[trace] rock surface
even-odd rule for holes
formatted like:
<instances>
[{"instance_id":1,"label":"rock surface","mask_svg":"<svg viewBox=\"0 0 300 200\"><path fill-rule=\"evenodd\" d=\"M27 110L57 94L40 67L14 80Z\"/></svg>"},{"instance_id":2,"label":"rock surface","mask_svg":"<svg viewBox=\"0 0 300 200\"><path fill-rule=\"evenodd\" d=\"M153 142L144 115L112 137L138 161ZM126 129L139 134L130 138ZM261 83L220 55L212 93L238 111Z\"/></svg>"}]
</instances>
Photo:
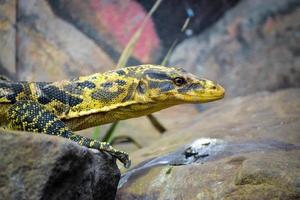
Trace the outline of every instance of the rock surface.
<instances>
[{"instance_id":1,"label":"rock surface","mask_svg":"<svg viewBox=\"0 0 300 200\"><path fill-rule=\"evenodd\" d=\"M182 42L181 41L191 37L197 35L202 32L208 27L215 23L218 19L222 17L225 12L236 5L240 0L200 0L202 1L188 0L183 1L181 0L174 0L170 1L162 1L159 7L155 12L152 17L158 35L161 41L162 50L161 53L161 58L163 58L171 47L174 41ZM135 0L138 2L149 12L156 1L157 0ZM183 27L185 23L185 29Z\"/></svg>"},{"instance_id":2,"label":"rock surface","mask_svg":"<svg viewBox=\"0 0 300 200\"><path fill-rule=\"evenodd\" d=\"M300 89L288 89L273 93L263 92L252 95L225 100L222 105L218 105L200 114L189 122L184 128L168 133L151 145L131 154L135 166L122 177L116 199L300 199L300 137L299 133L300 127Z\"/></svg>"},{"instance_id":3,"label":"rock surface","mask_svg":"<svg viewBox=\"0 0 300 200\"><path fill-rule=\"evenodd\" d=\"M120 172L116 165L115 160L111 156L104 153L100 153L96 154L85 148L59 137L21 132L13 132L0 130L0 199L13 199L17 200L24 199L28 200L43 199L73 199L71 200L80 199L114 199L118 183L120 176Z\"/></svg>"},{"instance_id":4,"label":"rock surface","mask_svg":"<svg viewBox=\"0 0 300 200\"><path fill-rule=\"evenodd\" d=\"M85 1L77 0L70 1L66 0L47 0L57 14L59 16L73 24L85 34L92 39L117 61L121 53L133 35L139 27L147 14L143 8L134 0L111 1L101 0L89 0ZM149 63L154 61L160 47L160 42L153 23L151 19L146 23L138 41L137 42L132 54L133 57L143 63Z\"/></svg>"},{"instance_id":5,"label":"rock surface","mask_svg":"<svg viewBox=\"0 0 300 200\"><path fill-rule=\"evenodd\" d=\"M89 74L96 72L107 71L113 66L113 63L109 56L105 53L91 40L73 26L54 15L47 1L31 0L22 0L18 2L19 14L17 38L18 36L18 77L20 80L41 81L49 81L66 79L66 78Z\"/></svg>"},{"instance_id":6,"label":"rock surface","mask_svg":"<svg viewBox=\"0 0 300 200\"><path fill-rule=\"evenodd\" d=\"M16 54L16 50L15 46L16 44L15 40L16 36L16 32L15 28L16 22L16 0L9 0L5 1L0 1L0 74L4 75L11 78L16 72L16 58L15 60Z\"/></svg>"},{"instance_id":7,"label":"rock surface","mask_svg":"<svg viewBox=\"0 0 300 200\"><path fill-rule=\"evenodd\" d=\"M225 14L216 24L197 37L186 40L179 45L171 57L171 65L182 66L200 75L217 81L224 85L227 91L227 96L249 95L248 94L266 90L273 91L282 88L300 86L300 59L299 48L300 38L299 34L300 2L297 0L267 0L263 1L257 0L243 0Z\"/></svg>"}]
</instances>

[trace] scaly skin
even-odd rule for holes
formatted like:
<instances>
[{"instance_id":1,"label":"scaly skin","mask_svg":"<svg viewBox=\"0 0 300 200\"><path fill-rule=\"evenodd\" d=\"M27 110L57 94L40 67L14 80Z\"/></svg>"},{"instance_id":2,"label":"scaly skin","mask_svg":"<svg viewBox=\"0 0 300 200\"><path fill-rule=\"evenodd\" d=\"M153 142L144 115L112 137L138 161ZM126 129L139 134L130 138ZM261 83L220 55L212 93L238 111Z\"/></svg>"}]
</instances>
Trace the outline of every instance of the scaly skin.
<instances>
[{"instance_id":1,"label":"scaly skin","mask_svg":"<svg viewBox=\"0 0 300 200\"><path fill-rule=\"evenodd\" d=\"M73 80L54 82L11 82L7 80L0 80L0 125L11 129L45 133L64 137L74 141L81 145L99 150L108 152L117 158L127 167L131 164L128 155L124 152L113 149L109 144L90 139L74 134L72 131L83 129L120 120L137 117L149 114L171 106L186 103L203 103L217 100L224 97L225 91L223 87L209 80L196 77L196 76L178 68L153 65L141 65L110 71L102 74L98 73L88 76L83 76Z\"/></svg>"}]
</instances>

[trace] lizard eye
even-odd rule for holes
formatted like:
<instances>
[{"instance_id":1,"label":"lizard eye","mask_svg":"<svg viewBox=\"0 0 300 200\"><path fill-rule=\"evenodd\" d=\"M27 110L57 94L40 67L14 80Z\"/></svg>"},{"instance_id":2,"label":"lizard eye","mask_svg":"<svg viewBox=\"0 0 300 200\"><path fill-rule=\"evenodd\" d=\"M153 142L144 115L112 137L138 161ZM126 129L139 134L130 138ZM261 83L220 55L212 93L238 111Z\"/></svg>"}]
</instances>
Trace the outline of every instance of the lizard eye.
<instances>
[{"instance_id":1,"label":"lizard eye","mask_svg":"<svg viewBox=\"0 0 300 200\"><path fill-rule=\"evenodd\" d=\"M174 78L173 82L178 86L180 86L186 83L186 80L184 78L180 77L175 77L177 78Z\"/></svg>"}]
</instances>

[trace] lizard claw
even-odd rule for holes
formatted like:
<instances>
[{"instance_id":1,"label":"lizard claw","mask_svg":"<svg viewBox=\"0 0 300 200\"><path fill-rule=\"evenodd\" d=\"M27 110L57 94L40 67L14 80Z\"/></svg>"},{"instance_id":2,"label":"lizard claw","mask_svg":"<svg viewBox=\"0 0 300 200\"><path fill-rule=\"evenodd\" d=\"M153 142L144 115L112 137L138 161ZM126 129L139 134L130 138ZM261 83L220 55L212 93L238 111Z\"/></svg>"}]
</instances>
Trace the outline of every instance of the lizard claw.
<instances>
[{"instance_id":1,"label":"lizard claw","mask_svg":"<svg viewBox=\"0 0 300 200\"><path fill-rule=\"evenodd\" d=\"M117 152L112 155L117 158L120 162L122 162L125 168L129 168L131 165L131 161L128 154L125 152L120 152L122 151L118 152Z\"/></svg>"},{"instance_id":2,"label":"lizard claw","mask_svg":"<svg viewBox=\"0 0 300 200\"><path fill-rule=\"evenodd\" d=\"M127 160L127 162L123 163L125 168L127 169L130 168L131 164L131 160Z\"/></svg>"}]
</instances>

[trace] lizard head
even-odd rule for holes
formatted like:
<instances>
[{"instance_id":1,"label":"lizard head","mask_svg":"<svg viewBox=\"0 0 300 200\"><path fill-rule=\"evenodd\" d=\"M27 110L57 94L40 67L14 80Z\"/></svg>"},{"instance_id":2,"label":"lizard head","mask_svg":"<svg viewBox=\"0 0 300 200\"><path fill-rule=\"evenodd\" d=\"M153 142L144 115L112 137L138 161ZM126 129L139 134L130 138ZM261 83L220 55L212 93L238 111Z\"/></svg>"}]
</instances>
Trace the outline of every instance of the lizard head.
<instances>
[{"instance_id":1,"label":"lizard head","mask_svg":"<svg viewBox=\"0 0 300 200\"><path fill-rule=\"evenodd\" d=\"M225 91L223 87L216 83L210 80L199 78L192 74L187 72L183 69L174 67L169 67L148 65L144 65L139 69L141 70L139 83L137 87L137 92L145 101L160 102L173 105L177 104L186 103L203 103L213 101L220 99L224 97Z\"/></svg>"}]
</instances>

